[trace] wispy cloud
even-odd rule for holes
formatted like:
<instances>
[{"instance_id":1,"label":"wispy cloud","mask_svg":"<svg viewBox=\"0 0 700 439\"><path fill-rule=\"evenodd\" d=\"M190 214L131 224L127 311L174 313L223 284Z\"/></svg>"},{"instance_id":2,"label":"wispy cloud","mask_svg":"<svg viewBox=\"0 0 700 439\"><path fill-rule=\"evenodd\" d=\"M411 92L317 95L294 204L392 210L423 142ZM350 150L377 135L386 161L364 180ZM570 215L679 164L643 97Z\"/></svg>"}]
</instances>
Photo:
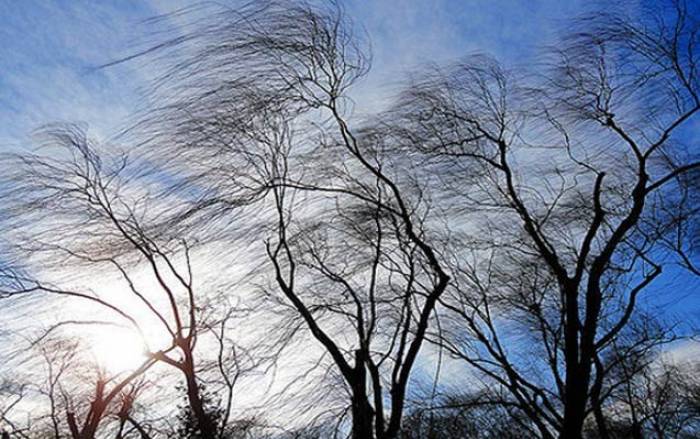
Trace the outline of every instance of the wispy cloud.
<instances>
[{"instance_id":1,"label":"wispy cloud","mask_svg":"<svg viewBox=\"0 0 700 439\"><path fill-rule=\"evenodd\" d=\"M0 73L0 144L5 145L22 143L31 130L44 123L56 121L74 121L87 123L97 131L107 132L129 113L137 96L135 91L141 80L139 73L127 64L106 70L94 69L98 65L122 55L129 43L137 22L154 12L138 2L113 2L64 1L52 2L27 1L23 2L0 2Z\"/></svg>"},{"instance_id":2,"label":"wispy cloud","mask_svg":"<svg viewBox=\"0 0 700 439\"><path fill-rule=\"evenodd\" d=\"M98 135L107 135L115 131L140 103L139 88L145 86L147 74L136 64L124 63L105 69L95 67L127 55L146 29L141 22L154 15L170 12L186 6L188 2L173 0L91 2L86 0L45 2L44 1L0 2L0 101L0 146L23 144L31 130L45 123L57 121L84 122ZM391 94L396 83L405 69L429 62L444 62L477 51L493 53L508 62L519 62L532 55L532 49L552 37L557 21L580 12L584 7L584 1L563 2L544 0L530 2L465 0L385 0L371 1L349 0L343 3L348 13L366 28L372 42L374 57L374 71L357 93L364 98L377 100Z\"/></svg>"}]
</instances>

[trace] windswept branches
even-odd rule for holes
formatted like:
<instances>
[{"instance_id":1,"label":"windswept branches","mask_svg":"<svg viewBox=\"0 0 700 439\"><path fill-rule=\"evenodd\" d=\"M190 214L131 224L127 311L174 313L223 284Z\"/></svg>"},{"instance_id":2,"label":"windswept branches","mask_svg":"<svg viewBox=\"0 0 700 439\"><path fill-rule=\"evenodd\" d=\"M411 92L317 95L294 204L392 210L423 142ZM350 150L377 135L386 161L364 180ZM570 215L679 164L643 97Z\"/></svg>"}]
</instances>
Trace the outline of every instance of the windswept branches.
<instances>
[{"instance_id":1,"label":"windswept branches","mask_svg":"<svg viewBox=\"0 0 700 439\"><path fill-rule=\"evenodd\" d=\"M430 163L442 163L444 185L435 191L445 200L483 212L483 218L457 227L467 233L478 230L475 246L468 240L454 240L456 300L445 303L478 342L471 354L464 354L458 342L450 351L510 390L545 436L555 430L563 437L579 437L587 411L596 360L634 317L639 295L662 273L663 240L681 217L659 214L660 198L671 204L680 179L698 166L697 155L680 143L682 131L697 113L695 54L698 23L688 15L684 5L677 2L670 27L666 10L636 21L622 15L602 13L583 22L548 59L549 66L535 75L509 72L491 60L479 56L445 71L428 71L405 92L390 120L405 141L399 143L405 151L423 154ZM537 337L551 385L545 385L515 356L503 319ZM464 171L475 170L481 180L471 186L462 185L459 177L473 178ZM476 259L476 266L462 262L471 255ZM681 208L665 205L666 213Z\"/></svg>"},{"instance_id":2,"label":"windswept branches","mask_svg":"<svg viewBox=\"0 0 700 439\"><path fill-rule=\"evenodd\" d=\"M182 92L143 121L149 148L164 167L185 177L173 186L200 187L189 208L180 215L181 223L210 226L192 219L223 219L228 236L239 234L232 208L243 210L253 202L270 208L257 216L265 221L257 236L267 240L266 249L277 288L330 357L349 390L355 437L395 437L399 430L409 379L438 298L444 292L449 278L436 247L427 240L425 223L429 205L423 200L421 183L405 179L376 127L360 128L350 121L348 88L368 71L368 56L339 5L312 6L301 2L289 4L270 3L212 15L211 28L199 28L183 40L173 39L168 47L186 48L190 39L206 42L195 47L192 59L174 65L163 79Z\"/></svg>"},{"instance_id":3,"label":"windswept branches","mask_svg":"<svg viewBox=\"0 0 700 439\"><path fill-rule=\"evenodd\" d=\"M524 416L542 436L579 437L593 398L598 398L605 371L598 366L603 355L635 316L638 298L662 273L661 241L678 219L658 214L660 201L700 161L680 142L682 131L697 113L695 56L696 22L678 2L672 14L660 10L634 20L622 14L600 13L569 29L562 46L549 52L546 63L529 72L514 71L485 56L474 56L453 67L431 69L416 77L390 110L360 124L347 109L349 87L365 73L367 57L352 35L352 26L337 8L267 3L213 16L211 25L166 44L165 51L188 48L191 41L204 41L162 78L179 92L143 122L150 149L166 169L183 176L172 189L197 186L191 205L178 217L182 224L210 227L213 217L235 236L241 222L229 213L253 204L267 208L258 212L273 283L327 354L350 390L353 435L394 438L398 431L410 374L439 302L455 322L446 326L456 340L435 341L508 390ZM509 332L516 329L526 332L542 361L522 362Z\"/></svg>"},{"instance_id":4,"label":"windswept branches","mask_svg":"<svg viewBox=\"0 0 700 439\"><path fill-rule=\"evenodd\" d=\"M206 336L210 310L201 307L209 301L197 293L189 245L183 236L176 241L169 232L160 227L162 217L168 215L162 201L150 195L146 177L123 155L114 160L80 130L72 126L57 126L43 132L48 146L60 150L58 157L44 154L16 156L17 172L12 182L15 201L11 214L19 232L31 226L31 236L20 247L29 261L42 265L43 276L56 275L69 264L76 269L88 268L108 273L122 290L85 289L75 284L75 280L59 276L49 281L33 281L20 293L42 292L79 299L99 312L107 310L124 319L139 332L144 347L133 347L147 352L142 364L111 389L104 380L98 379L94 399L83 425L72 417L71 430L75 437L93 438L105 409L131 381L140 377L156 363L164 363L175 368L185 379L188 398L203 437L217 438L219 428L205 411L202 400L195 349L201 337ZM233 391L234 382L228 382L229 392Z\"/></svg>"},{"instance_id":5,"label":"windswept branches","mask_svg":"<svg viewBox=\"0 0 700 439\"><path fill-rule=\"evenodd\" d=\"M307 2L252 2L236 10L223 7L197 9L185 15L185 25L180 34L152 48L167 66L155 89L162 105L146 114L133 131L146 140L146 145L155 164L175 174L173 188L189 192L194 205L184 216L203 214L209 216L230 212L265 196L275 175L269 165L275 161L273 144L288 142L291 135L299 142L299 123L279 129L309 112L333 102L338 106L347 106L342 101L348 88L367 72L369 60L359 35L340 5L313 6Z\"/></svg>"},{"instance_id":6,"label":"windswept branches","mask_svg":"<svg viewBox=\"0 0 700 439\"><path fill-rule=\"evenodd\" d=\"M11 226L12 256L0 258L0 296L48 292L91 304L137 329L147 348L143 364L121 382L98 379L85 408L67 421L74 437L94 438L101 419L114 418L118 437L159 434L152 424L135 419L132 387L150 367L167 366L184 380L185 405L167 434L218 439L268 433L276 428L257 413L239 415L237 389L244 375L257 370L256 396L283 410L294 429L309 421L309 434L382 439L443 434L457 437L530 436L573 439L694 433L697 426L687 395L677 401L670 395L682 387L658 366L662 348L688 336L686 329L650 312L662 292L656 285L676 262L698 275L696 184L700 161L691 133L700 111L697 47L700 33L697 11L680 1L639 11L603 11L572 21L559 43L529 67L512 68L482 54L416 73L388 107L362 120L354 113L353 87L369 70L369 45L338 2L264 1L230 7L204 4L152 20L155 29L177 18L178 30L154 33L157 43L127 60L153 59L161 69L149 99L155 103L121 139L137 143L126 155L118 147L93 141L78 126L55 125L38 132L44 151L13 156L0 220ZM434 373L429 407L413 400L424 376ZM65 319L51 327L102 321L102 316ZM91 276L75 274L100 272L100 285L80 286ZM425 349L426 341L440 353L437 366ZM50 395L57 394L56 372L50 370ZM41 274L32 280L17 263ZM443 366L461 368L445 379ZM441 380L458 382L459 393Z\"/></svg>"}]
</instances>

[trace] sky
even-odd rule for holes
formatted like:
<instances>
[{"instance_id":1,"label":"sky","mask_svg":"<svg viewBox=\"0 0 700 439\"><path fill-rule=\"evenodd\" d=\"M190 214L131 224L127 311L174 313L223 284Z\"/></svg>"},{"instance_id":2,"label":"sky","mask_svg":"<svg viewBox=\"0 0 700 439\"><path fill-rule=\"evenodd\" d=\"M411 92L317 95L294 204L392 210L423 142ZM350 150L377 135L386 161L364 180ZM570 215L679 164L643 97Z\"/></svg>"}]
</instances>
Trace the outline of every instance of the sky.
<instances>
[{"instance_id":1,"label":"sky","mask_svg":"<svg viewBox=\"0 0 700 439\"><path fill-rule=\"evenodd\" d=\"M43 125L55 122L70 122L84 124L91 134L101 138L112 138L128 125L134 113L148 103L144 94L154 73L141 62L126 62L103 68L98 67L130 55L142 47L149 30L146 19L193 4L182 0L0 0L0 152L32 149L31 133ZM338 0L356 22L366 29L372 46L373 66L370 76L360 83L354 97L359 106L365 103L364 111L370 112L396 91L406 72L431 63L447 63L473 53L491 54L510 67L535 63L539 48L555 42L563 22L594 7L586 0ZM676 317L692 319L700 315L700 301L695 296L697 282L677 270L660 280L644 299L650 303L664 306ZM681 359L700 353L698 345L676 345L674 356ZM429 370L436 356L429 354L421 358L423 370Z\"/></svg>"},{"instance_id":2,"label":"sky","mask_svg":"<svg viewBox=\"0 0 700 439\"><path fill-rule=\"evenodd\" d=\"M31 132L45 124L55 122L73 122L85 125L93 135L102 138L111 138L128 124L131 115L148 101L143 93L154 73L141 63L127 62L104 68L98 67L132 54L141 46L149 29L145 20L156 15L167 13L191 4L181 0L0 0L0 151L14 151L31 148ZM584 12L591 7L590 1L571 0L339 0L353 19L365 28L372 44L373 68L368 78L360 84L355 96L357 102L368 102L368 108L375 107L394 92L407 71L431 63L446 63L474 53L489 53L511 67L535 62L538 48L555 41L563 21ZM691 297L695 286L676 272L658 283L649 300L662 304L670 304L673 312L700 315L700 301ZM656 294L675 289L672 295Z\"/></svg>"},{"instance_id":3,"label":"sky","mask_svg":"<svg viewBox=\"0 0 700 439\"><path fill-rule=\"evenodd\" d=\"M173 11L194 3L181 0L0 0L0 137L0 149L26 147L31 132L43 124L60 121L85 123L94 135L109 137L126 124L129 116L143 101L142 91L148 84L149 70L139 63L126 63L103 69L97 67L133 53L149 30L144 20L156 15ZM350 15L367 30L372 44L373 68L371 75L360 87L358 94L370 100L390 96L403 72L427 63L450 61L474 52L490 53L509 63L528 62L538 46L551 41L561 20L581 12L585 2L549 0L514 1L458 0L340 0Z\"/></svg>"},{"instance_id":4,"label":"sky","mask_svg":"<svg viewBox=\"0 0 700 439\"><path fill-rule=\"evenodd\" d=\"M120 63L104 69L98 67L132 54L146 42L149 29L146 19L194 4L184 0L0 0L0 151L32 149L31 133L42 125L55 122L83 123L94 137L111 138L129 123L129 117L148 102L143 93L153 75L146 64L135 62ZM370 112L393 94L408 71L432 63L447 63L473 53L490 53L508 66L526 65L536 61L538 49L556 41L558 31L566 20L595 8L595 3L578 0L339 0L352 18L366 30L372 45L373 61L372 71L355 92L358 110ZM679 287L675 279L666 278L675 289ZM700 305L692 303L693 311L700 311ZM628 8L637 7L633 0Z\"/></svg>"}]
</instances>

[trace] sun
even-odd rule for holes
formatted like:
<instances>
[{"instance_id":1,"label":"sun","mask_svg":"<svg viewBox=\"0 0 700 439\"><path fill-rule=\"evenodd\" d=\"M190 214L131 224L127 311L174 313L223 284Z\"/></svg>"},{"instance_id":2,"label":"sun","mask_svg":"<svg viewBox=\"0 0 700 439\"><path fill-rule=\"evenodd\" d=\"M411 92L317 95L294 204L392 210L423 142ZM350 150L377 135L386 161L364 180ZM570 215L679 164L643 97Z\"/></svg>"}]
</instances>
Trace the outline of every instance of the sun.
<instances>
[{"instance_id":1,"label":"sun","mask_svg":"<svg viewBox=\"0 0 700 439\"><path fill-rule=\"evenodd\" d=\"M145 353L147 349L142 338L134 331L117 327L111 327L100 330L92 344L92 352L98 365L101 367L114 374L118 374L134 370L140 366L146 359Z\"/></svg>"}]
</instances>

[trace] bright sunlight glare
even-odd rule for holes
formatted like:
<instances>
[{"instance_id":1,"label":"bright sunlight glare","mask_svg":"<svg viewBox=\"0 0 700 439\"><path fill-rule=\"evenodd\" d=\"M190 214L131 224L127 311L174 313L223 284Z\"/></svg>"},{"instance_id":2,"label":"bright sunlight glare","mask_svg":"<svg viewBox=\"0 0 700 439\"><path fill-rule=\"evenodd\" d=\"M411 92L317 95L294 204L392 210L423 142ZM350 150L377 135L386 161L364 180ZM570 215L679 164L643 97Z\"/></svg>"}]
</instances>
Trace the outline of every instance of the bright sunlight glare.
<instances>
[{"instance_id":1,"label":"bright sunlight glare","mask_svg":"<svg viewBox=\"0 0 700 439\"><path fill-rule=\"evenodd\" d=\"M92 351L98 364L111 373L117 374L134 370L140 366L145 360L145 345L142 339L133 331L116 327L112 327L101 331L92 343Z\"/></svg>"}]
</instances>

